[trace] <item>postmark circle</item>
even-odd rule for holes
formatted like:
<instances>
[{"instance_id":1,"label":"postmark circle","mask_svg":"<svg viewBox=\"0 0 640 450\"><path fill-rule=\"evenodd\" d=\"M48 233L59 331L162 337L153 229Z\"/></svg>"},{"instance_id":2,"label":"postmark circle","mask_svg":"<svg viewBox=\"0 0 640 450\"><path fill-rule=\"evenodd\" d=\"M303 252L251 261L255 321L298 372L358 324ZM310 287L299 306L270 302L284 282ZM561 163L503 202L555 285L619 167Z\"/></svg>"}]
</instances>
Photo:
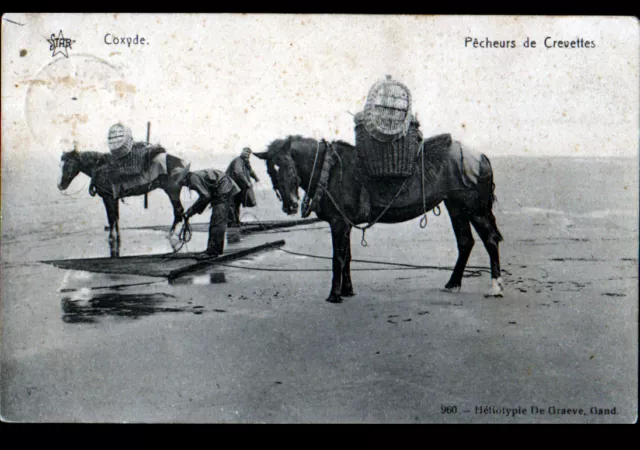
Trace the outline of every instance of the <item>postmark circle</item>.
<instances>
[{"instance_id":1,"label":"postmark circle","mask_svg":"<svg viewBox=\"0 0 640 450\"><path fill-rule=\"evenodd\" d=\"M25 119L30 132L39 145L56 153L73 148L106 151L108 129L114 123L121 120L126 121L133 112L136 88L127 83L124 76L118 68L104 60L88 54L77 54L64 58L58 58L45 66L30 80L25 102Z\"/></svg>"}]
</instances>

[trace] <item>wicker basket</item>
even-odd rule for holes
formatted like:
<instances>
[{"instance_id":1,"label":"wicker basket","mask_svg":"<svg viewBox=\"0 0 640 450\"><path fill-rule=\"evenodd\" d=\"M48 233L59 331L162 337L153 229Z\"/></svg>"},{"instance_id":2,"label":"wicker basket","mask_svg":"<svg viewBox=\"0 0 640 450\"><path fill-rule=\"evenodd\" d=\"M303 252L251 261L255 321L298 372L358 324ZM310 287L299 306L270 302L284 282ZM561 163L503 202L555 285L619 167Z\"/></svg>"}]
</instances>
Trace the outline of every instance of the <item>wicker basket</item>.
<instances>
[{"instance_id":1,"label":"wicker basket","mask_svg":"<svg viewBox=\"0 0 640 450\"><path fill-rule=\"evenodd\" d=\"M367 131L362 113L355 117L356 149L359 161L369 177L375 178L402 177L407 177L413 174L416 157L422 138L422 134L419 129L419 123L412 117L406 134L390 142L379 141Z\"/></svg>"},{"instance_id":2,"label":"wicker basket","mask_svg":"<svg viewBox=\"0 0 640 450\"><path fill-rule=\"evenodd\" d=\"M108 134L108 147L114 157L120 158L130 153L133 145L133 139L131 130L127 127L121 124L116 124L111 127Z\"/></svg>"},{"instance_id":3,"label":"wicker basket","mask_svg":"<svg viewBox=\"0 0 640 450\"><path fill-rule=\"evenodd\" d=\"M410 91L405 85L388 77L386 79L376 82L369 91L363 113L365 129L377 140L385 142L392 142L407 134L410 126L412 100Z\"/></svg>"}]
</instances>

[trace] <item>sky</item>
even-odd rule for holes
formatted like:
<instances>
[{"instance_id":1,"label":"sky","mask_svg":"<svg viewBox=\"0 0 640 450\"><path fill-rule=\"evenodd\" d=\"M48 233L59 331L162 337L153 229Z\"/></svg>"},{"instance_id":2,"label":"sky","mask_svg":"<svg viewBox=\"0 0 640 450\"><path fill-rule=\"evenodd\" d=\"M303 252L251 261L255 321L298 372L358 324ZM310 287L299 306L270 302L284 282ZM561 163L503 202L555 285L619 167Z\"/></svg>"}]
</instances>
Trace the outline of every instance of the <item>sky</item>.
<instances>
[{"instance_id":1,"label":"sky","mask_svg":"<svg viewBox=\"0 0 640 450\"><path fill-rule=\"evenodd\" d=\"M354 142L353 114L362 109L370 86L388 74L409 87L424 136L448 133L469 147L490 156L638 157L639 117L639 65L640 35L637 19L628 17L424 16L193 14L12 14L3 15L1 51L2 73L2 164L3 194L33 176L56 177L61 151L70 149L107 151L107 132L112 123L121 122L132 128L136 140L146 140L146 122L151 122L151 142L163 145L170 152L192 161L192 168L223 168L245 145L261 152L270 141L292 134ZM545 49L544 40L579 40L595 42L595 48ZM495 41L515 41L516 48L474 48L466 38ZM65 55L50 48L49 38L61 33L73 42ZM145 45L113 45L114 37L145 38ZM522 47L526 38L537 41L536 49ZM46 187L38 195L52 195Z\"/></svg>"}]
</instances>

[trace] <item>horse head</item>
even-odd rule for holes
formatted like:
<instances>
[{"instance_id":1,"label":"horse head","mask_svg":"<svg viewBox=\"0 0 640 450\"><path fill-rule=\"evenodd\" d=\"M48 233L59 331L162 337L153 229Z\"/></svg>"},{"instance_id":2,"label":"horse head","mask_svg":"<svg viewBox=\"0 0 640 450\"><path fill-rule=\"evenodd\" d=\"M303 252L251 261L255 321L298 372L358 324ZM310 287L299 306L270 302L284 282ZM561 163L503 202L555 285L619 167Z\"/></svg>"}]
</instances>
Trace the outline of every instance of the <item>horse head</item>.
<instances>
[{"instance_id":1,"label":"horse head","mask_svg":"<svg viewBox=\"0 0 640 450\"><path fill-rule=\"evenodd\" d=\"M297 213L299 206L299 195L298 191L301 182L295 162L292 157L290 150L291 142L291 138L284 140L277 140L270 144L267 151L263 152L254 153L255 156L266 161L267 170L272 182L273 188L276 194L283 204L282 210L289 215L293 215Z\"/></svg>"},{"instance_id":2,"label":"horse head","mask_svg":"<svg viewBox=\"0 0 640 450\"><path fill-rule=\"evenodd\" d=\"M62 153L60 165L61 173L58 185L59 190L65 190L73 180L80 172L80 160L79 153L76 149Z\"/></svg>"}]
</instances>

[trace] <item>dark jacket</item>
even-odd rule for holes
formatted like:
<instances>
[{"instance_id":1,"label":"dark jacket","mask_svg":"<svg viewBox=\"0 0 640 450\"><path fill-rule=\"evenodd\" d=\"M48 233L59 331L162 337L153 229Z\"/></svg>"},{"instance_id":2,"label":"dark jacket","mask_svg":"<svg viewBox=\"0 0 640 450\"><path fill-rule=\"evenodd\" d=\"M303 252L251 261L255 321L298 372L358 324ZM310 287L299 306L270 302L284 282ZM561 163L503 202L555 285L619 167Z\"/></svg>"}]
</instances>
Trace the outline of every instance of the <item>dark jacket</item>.
<instances>
[{"instance_id":1,"label":"dark jacket","mask_svg":"<svg viewBox=\"0 0 640 450\"><path fill-rule=\"evenodd\" d=\"M240 156L233 159L226 171L226 172L235 182L241 190L242 204L246 207L252 207L256 205L255 199L250 178L252 178L256 181L260 181L259 180L249 163Z\"/></svg>"},{"instance_id":2,"label":"dark jacket","mask_svg":"<svg viewBox=\"0 0 640 450\"><path fill-rule=\"evenodd\" d=\"M187 179L187 186L199 194L198 200L192 205L191 209L195 215L203 212L210 203L221 203L227 201L232 197L240 192L238 185L228 176L224 172L214 169L208 169L191 172Z\"/></svg>"}]
</instances>

